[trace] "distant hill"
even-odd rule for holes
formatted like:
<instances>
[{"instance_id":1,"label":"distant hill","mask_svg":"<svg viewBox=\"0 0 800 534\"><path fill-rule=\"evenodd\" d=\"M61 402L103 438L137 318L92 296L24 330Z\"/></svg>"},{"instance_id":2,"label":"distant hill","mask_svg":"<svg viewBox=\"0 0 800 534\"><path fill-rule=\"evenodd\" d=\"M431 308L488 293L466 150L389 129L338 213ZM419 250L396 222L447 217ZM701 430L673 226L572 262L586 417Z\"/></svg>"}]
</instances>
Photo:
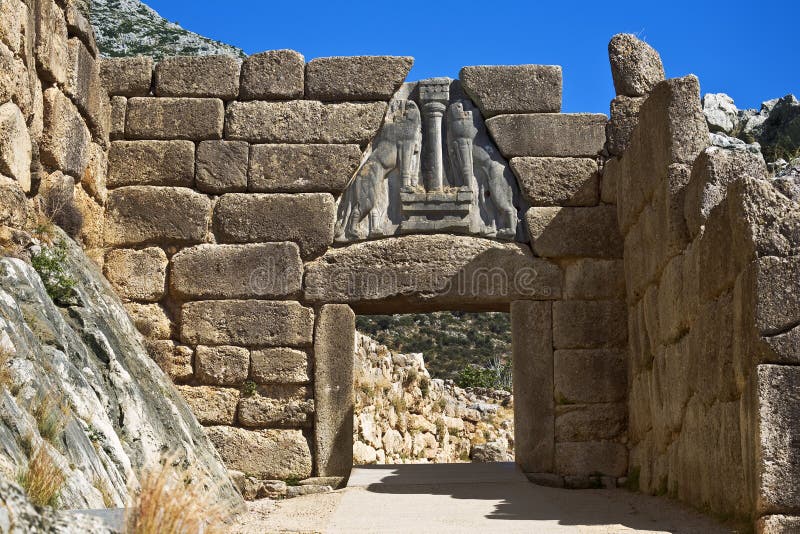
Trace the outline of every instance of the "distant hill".
<instances>
[{"instance_id":1,"label":"distant hill","mask_svg":"<svg viewBox=\"0 0 800 534\"><path fill-rule=\"evenodd\" d=\"M113 57L145 55L160 59L164 57L179 55L200 55L223 54L239 57L246 56L242 50L233 46L201 36L163 18L154 10L139 0L75 0L77 4L91 22L95 30L98 47L103 55Z\"/></svg>"}]
</instances>

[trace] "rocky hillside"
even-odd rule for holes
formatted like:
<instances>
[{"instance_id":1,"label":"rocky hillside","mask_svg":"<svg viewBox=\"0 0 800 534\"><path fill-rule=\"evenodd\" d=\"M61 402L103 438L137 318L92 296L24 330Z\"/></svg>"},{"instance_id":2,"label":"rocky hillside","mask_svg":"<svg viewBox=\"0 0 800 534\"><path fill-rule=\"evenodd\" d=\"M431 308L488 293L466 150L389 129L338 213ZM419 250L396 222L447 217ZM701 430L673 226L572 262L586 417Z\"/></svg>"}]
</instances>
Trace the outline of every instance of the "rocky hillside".
<instances>
[{"instance_id":1,"label":"rocky hillside","mask_svg":"<svg viewBox=\"0 0 800 534\"><path fill-rule=\"evenodd\" d=\"M169 22L140 0L75 0L92 24L96 34L97 43L102 54L113 57L143 55L151 56L157 59L177 55L199 55L224 54L240 57L245 55L243 51L233 46L210 39L184 29L176 23Z\"/></svg>"},{"instance_id":2,"label":"rocky hillside","mask_svg":"<svg viewBox=\"0 0 800 534\"><path fill-rule=\"evenodd\" d=\"M461 389L451 382L430 378L422 354L402 354L392 351L365 335L357 334L355 363L354 460L356 464L441 463L472 461L511 461L513 457L513 399L508 392L501 391Z\"/></svg>"}]
</instances>

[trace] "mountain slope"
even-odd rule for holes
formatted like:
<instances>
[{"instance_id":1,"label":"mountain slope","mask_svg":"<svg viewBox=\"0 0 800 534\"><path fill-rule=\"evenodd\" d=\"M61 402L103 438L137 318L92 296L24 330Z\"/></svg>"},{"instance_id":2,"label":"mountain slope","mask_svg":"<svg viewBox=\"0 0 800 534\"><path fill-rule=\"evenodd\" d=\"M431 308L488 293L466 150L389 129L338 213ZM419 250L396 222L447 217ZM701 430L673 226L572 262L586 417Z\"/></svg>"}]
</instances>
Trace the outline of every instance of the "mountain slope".
<instances>
[{"instance_id":1,"label":"mountain slope","mask_svg":"<svg viewBox=\"0 0 800 534\"><path fill-rule=\"evenodd\" d=\"M142 55L152 56L157 59L177 55L200 55L223 54L241 57L245 55L243 51L233 46L201 36L163 18L154 10L139 0L78 0L77 4L91 22L95 30L97 43L102 55L114 57Z\"/></svg>"}]
</instances>

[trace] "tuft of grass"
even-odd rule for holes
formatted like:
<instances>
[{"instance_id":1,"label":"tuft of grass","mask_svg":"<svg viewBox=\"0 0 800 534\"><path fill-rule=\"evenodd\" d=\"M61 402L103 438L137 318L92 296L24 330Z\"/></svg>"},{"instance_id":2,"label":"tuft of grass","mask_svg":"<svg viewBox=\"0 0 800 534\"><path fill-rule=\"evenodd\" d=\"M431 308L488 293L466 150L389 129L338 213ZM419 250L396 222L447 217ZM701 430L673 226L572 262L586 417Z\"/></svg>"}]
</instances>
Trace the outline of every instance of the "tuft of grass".
<instances>
[{"instance_id":1,"label":"tuft of grass","mask_svg":"<svg viewBox=\"0 0 800 534\"><path fill-rule=\"evenodd\" d=\"M43 506L56 507L61 492L66 482L66 476L58 466L43 443L35 451L28 463L27 467L22 470L18 477L18 483L25 491L30 501L37 506Z\"/></svg>"},{"instance_id":2,"label":"tuft of grass","mask_svg":"<svg viewBox=\"0 0 800 534\"><path fill-rule=\"evenodd\" d=\"M14 393L15 387L12 373L10 368L10 364L14 355L8 348L0 346L0 387Z\"/></svg>"},{"instance_id":3,"label":"tuft of grass","mask_svg":"<svg viewBox=\"0 0 800 534\"><path fill-rule=\"evenodd\" d=\"M243 385L241 388L241 392L242 396L247 397L251 397L256 393L257 389L257 385L254 381L248 380Z\"/></svg>"},{"instance_id":4,"label":"tuft of grass","mask_svg":"<svg viewBox=\"0 0 800 534\"><path fill-rule=\"evenodd\" d=\"M419 385L421 393L423 397L423 398L427 398L430 392L430 386L431 384L430 379L426 378L428 377L423 377L420 381Z\"/></svg>"},{"instance_id":5,"label":"tuft of grass","mask_svg":"<svg viewBox=\"0 0 800 534\"><path fill-rule=\"evenodd\" d=\"M140 477L140 489L131 492L128 505L125 510L124 534L221 534L229 530L225 524L229 517L227 509L211 499L215 492L210 489L213 485L197 472L191 469L181 469L176 466L176 461L172 459L165 459L155 468L144 471Z\"/></svg>"},{"instance_id":6,"label":"tuft of grass","mask_svg":"<svg viewBox=\"0 0 800 534\"><path fill-rule=\"evenodd\" d=\"M399 415L408 411L408 406L405 400L403 393L399 393L391 397L390 402L394 409L396 414Z\"/></svg>"},{"instance_id":7,"label":"tuft of grass","mask_svg":"<svg viewBox=\"0 0 800 534\"><path fill-rule=\"evenodd\" d=\"M40 276L47 292L51 299L57 303L69 303L74 295L74 288L77 281L67 273L67 246L65 242L59 241L50 247L43 246L40 252L32 256L31 263Z\"/></svg>"},{"instance_id":8,"label":"tuft of grass","mask_svg":"<svg viewBox=\"0 0 800 534\"><path fill-rule=\"evenodd\" d=\"M101 493L105 507L110 508L115 507L116 503L114 496L113 491L109 486L109 484L106 480L99 476L97 476L93 481L93 486Z\"/></svg>"},{"instance_id":9,"label":"tuft of grass","mask_svg":"<svg viewBox=\"0 0 800 534\"><path fill-rule=\"evenodd\" d=\"M36 421L40 436L51 444L55 444L57 438L63 431L68 419L70 412L69 405L61 398L48 391L48 392L38 397L31 411L31 413Z\"/></svg>"}]
</instances>

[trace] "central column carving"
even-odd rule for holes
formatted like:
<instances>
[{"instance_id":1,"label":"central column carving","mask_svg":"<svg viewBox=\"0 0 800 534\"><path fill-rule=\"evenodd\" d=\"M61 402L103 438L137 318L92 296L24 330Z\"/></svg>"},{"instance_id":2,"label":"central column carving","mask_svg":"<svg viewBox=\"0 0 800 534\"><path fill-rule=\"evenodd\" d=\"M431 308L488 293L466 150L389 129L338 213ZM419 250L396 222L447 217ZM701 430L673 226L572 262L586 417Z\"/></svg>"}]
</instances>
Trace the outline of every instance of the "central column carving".
<instances>
[{"instance_id":1,"label":"central column carving","mask_svg":"<svg viewBox=\"0 0 800 534\"><path fill-rule=\"evenodd\" d=\"M449 88L451 80L444 78L436 78L420 82L419 90L420 94L420 102L422 106L422 120L424 129L422 154L423 160L423 178L427 191L442 191L444 187L443 131L442 127L443 119L449 100Z\"/></svg>"}]
</instances>

